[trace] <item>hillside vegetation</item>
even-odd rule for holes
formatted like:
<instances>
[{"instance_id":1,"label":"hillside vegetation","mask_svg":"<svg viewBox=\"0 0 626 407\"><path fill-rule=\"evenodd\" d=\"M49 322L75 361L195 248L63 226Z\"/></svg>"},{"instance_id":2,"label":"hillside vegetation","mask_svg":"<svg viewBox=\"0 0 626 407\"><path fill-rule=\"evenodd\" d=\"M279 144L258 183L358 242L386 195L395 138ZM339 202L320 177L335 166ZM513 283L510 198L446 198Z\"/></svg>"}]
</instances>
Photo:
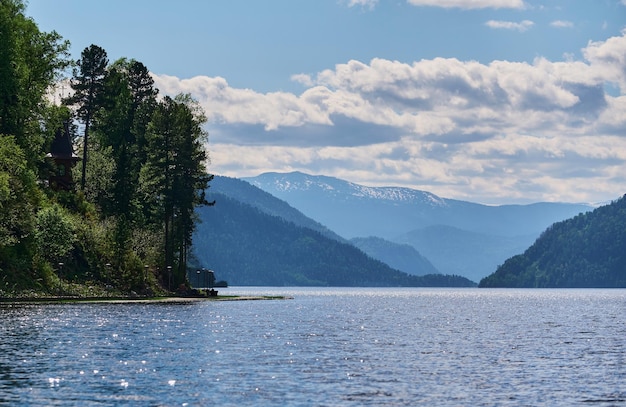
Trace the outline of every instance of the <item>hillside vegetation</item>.
<instances>
[{"instance_id":1,"label":"hillside vegetation","mask_svg":"<svg viewBox=\"0 0 626 407\"><path fill-rule=\"evenodd\" d=\"M567 219L594 208L586 205L559 203L539 203L524 205L491 206L439 197L429 192L399 187L370 187L331 177L292 172L288 173L267 173L244 179L287 203L344 238L379 237L391 242L410 245L430 262L440 273L459 275L478 281L491 273L508 258L523 251L538 238L543 230L553 223Z\"/></svg>"},{"instance_id":2,"label":"hillside vegetation","mask_svg":"<svg viewBox=\"0 0 626 407\"><path fill-rule=\"evenodd\" d=\"M201 221L194 236L194 254L200 263L211 265L220 278L228 281L229 285L310 286L471 286L476 284L462 277L438 275L412 276L393 269L381 262L371 258L352 245L330 238L318 231L297 225L278 216L269 214L257 207L217 192L210 195L217 203L213 208L199 208L198 213Z\"/></svg>"},{"instance_id":3,"label":"hillside vegetation","mask_svg":"<svg viewBox=\"0 0 626 407\"><path fill-rule=\"evenodd\" d=\"M57 32L42 33L35 22L24 15L25 5L22 0L2 0L0 4L0 297L23 295L98 295L106 292L150 294L162 288L175 288L186 281L187 257L195 224L195 207L206 203L204 193L211 178L204 168L206 132L201 128L206 118L198 105L187 95L159 98L148 70L140 61L121 59L110 64L105 50L95 45L84 48L78 61L69 60L69 45ZM69 74L72 67L69 96L60 101L49 96L59 94L54 85ZM59 147L53 156L52 146ZM75 172L71 178L72 163Z\"/></svg>"},{"instance_id":4,"label":"hillside vegetation","mask_svg":"<svg viewBox=\"0 0 626 407\"><path fill-rule=\"evenodd\" d=\"M382 261L395 269L414 275L440 274L440 272L432 265L430 261L419 253L414 247L407 244L394 243L378 237L368 237L366 238L354 238L349 241L351 243L373 258Z\"/></svg>"},{"instance_id":5,"label":"hillside vegetation","mask_svg":"<svg viewBox=\"0 0 626 407\"><path fill-rule=\"evenodd\" d=\"M491 275L481 280L480 287L626 287L626 195L615 202L565 221L555 223L544 232L529 249L522 254L510 258Z\"/></svg>"}]
</instances>

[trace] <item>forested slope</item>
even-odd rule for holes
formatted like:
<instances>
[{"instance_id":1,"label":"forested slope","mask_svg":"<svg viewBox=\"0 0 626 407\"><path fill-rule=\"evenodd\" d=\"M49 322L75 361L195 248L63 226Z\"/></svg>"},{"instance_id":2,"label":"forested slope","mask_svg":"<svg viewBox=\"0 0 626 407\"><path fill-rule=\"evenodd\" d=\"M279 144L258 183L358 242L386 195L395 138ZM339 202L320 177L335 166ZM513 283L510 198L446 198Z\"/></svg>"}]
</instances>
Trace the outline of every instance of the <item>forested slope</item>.
<instances>
[{"instance_id":1,"label":"forested slope","mask_svg":"<svg viewBox=\"0 0 626 407\"><path fill-rule=\"evenodd\" d=\"M396 269L414 275L441 274L432 264L429 260L420 254L413 246L391 242L381 238L371 236L364 238L354 238L349 241L351 243L373 258L382 261L387 264Z\"/></svg>"},{"instance_id":2,"label":"forested slope","mask_svg":"<svg viewBox=\"0 0 626 407\"><path fill-rule=\"evenodd\" d=\"M0 297L47 295L93 295L110 292L151 294L164 288L176 288L186 283L187 255L195 225L195 207L208 204L203 195L212 177L205 171L207 133L203 128L206 118L202 109L189 95L159 97L148 68L137 60L123 58L110 63L105 49L93 44L83 50L79 60L69 60L70 44L55 32L41 32L34 21L25 15L26 3L22 0L1 0L0 5ZM67 97L51 100L61 79L70 80Z\"/></svg>"},{"instance_id":3,"label":"forested slope","mask_svg":"<svg viewBox=\"0 0 626 407\"><path fill-rule=\"evenodd\" d=\"M214 269L218 279L228 281L229 285L304 286L467 286L473 283L462 277L436 275L418 277L405 274L369 257L352 245L329 238L317 231L296 225L277 216L270 215L253 206L218 193L213 193L210 197L218 202L212 208L200 208L198 212L201 221L194 237L194 253L200 263Z\"/></svg>"},{"instance_id":4,"label":"forested slope","mask_svg":"<svg viewBox=\"0 0 626 407\"><path fill-rule=\"evenodd\" d=\"M555 223L544 232L529 249L522 254L510 258L491 275L480 281L480 287L626 287L626 195L610 204L565 221Z\"/></svg>"}]
</instances>

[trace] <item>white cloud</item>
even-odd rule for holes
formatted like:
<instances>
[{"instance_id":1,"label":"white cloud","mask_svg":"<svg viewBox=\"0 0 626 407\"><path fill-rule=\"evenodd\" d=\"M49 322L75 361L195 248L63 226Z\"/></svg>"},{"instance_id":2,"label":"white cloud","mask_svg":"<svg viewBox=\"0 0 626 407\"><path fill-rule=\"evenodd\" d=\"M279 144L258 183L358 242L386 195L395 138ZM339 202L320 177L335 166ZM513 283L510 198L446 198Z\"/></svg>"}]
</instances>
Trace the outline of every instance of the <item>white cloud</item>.
<instances>
[{"instance_id":1,"label":"white cloud","mask_svg":"<svg viewBox=\"0 0 626 407\"><path fill-rule=\"evenodd\" d=\"M563 20L555 20L550 23L550 26L557 28L571 28L575 25L572 22Z\"/></svg>"},{"instance_id":2,"label":"white cloud","mask_svg":"<svg viewBox=\"0 0 626 407\"><path fill-rule=\"evenodd\" d=\"M366 8L372 9L377 5L378 1L379 0L345 0L345 3L346 1L348 7L360 6Z\"/></svg>"},{"instance_id":3,"label":"white cloud","mask_svg":"<svg viewBox=\"0 0 626 407\"><path fill-rule=\"evenodd\" d=\"M583 49L583 55L589 61L596 72L607 81L615 83L620 86L622 93L626 92L626 29L623 29L621 37L612 37L605 41L589 42L586 48Z\"/></svg>"},{"instance_id":4,"label":"white cloud","mask_svg":"<svg viewBox=\"0 0 626 407\"><path fill-rule=\"evenodd\" d=\"M290 79L295 82L297 82L309 87L313 85L310 75L304 74L293 74Z\"/></svg>"},{"instance_id":5,"label":"white cloud","mask_svg":"<svg viewBox=\"0 0 626 407\"><path fill-rule=\"evenodd\" d=\"M207 111L213 172L231 176L255 175L265 171L303 171L337 176L369 185L402 185L428 190L441 196L490 202L542 200L595 201L599 195L611 200L626 192L626 31L621 36L590 43L581 51L585 61L568 60L555 62L539 57L533 63L494 61L488 64L451 58L438 58L407 63L377 58L368 63L352 60L313 75L293 75L293 79L307 87L300 95L284 92L260 93L253 90L232 88L223 78L198 77L183 79L162 75L153 75L157 86L165 95L189 91ZM619 86L618 95L607 94L603 88L608 84Z\"/></svg>"},{"instance_id":6,"label":"white cloud","mask_svg":"<svg viewBox=\"0 0 626 407\"><path fill-rule=\"evenodd\" d=\"M417 6L427 6L447 8L477 9L488 8L492 8L496 9L501 8L505 8L520 9L525 8L525 4L523 0L407 0L409 4Z\"/></svg>"},{"instance_id":7,"label":"white cloud","mask_svg":"<svg viewBox=\"0 0 626 407\"><path fill-rule=\"evenodd\" d=\"M280 92L261 94L249 89L238 89L230 87L224 78L199 76L189 79L181 79L166 75L153 75L156 84L165 94L188 93L200 101L207 113L208 119L215 122L253 124L262 124L266 130L274 130L281 126L299 126L305 123L331 124L327 114L320 110L320 106L309 103L297 96L290 93Z\"/></svg>"},{"instance_id":8,"label":"white cloud","mask_svg":"<svg viewBox=\"0 0 626 407\"><path fill-rule=\"evenodd\" d=\"M500 21L494 20L490 20L485 23L485 25L491 28L498 29L502 29L515 30L521 32L525 32L535 24L529 20L524 20L520 22Z\"/></svg>"}]
</instances>

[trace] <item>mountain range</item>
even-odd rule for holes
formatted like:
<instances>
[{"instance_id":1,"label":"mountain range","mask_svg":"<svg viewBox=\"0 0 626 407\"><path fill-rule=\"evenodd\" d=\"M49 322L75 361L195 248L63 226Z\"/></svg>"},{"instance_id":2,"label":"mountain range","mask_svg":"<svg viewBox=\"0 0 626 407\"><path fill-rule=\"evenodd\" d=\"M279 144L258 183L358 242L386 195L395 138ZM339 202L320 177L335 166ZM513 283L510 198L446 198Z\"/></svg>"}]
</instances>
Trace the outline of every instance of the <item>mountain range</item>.
<instances>
[{"instance_id":1,"label":"mountain range","mask_svg":"<svg viewBox=\"0 0 626 407\"><path fill-rule=\"evenodd\" d=\"M471 286L476 284L463 277L430 273L433 269L417 270L413 275L398 270L366 253L320 224L305 216L284 202L242 180L216 176L209 191L209 199L217 201L215 206L198 208L197 215L200 220L193 238L193 255L198 267L208 267L214 269L217 278L233 285L292 286Z\"/></svg>"},{"instance_id":2,"label":"mountain range","mask_svg":"<svg viewBox=\"0 0 626 407\"><path fill-rule=\"evenodd\" d=\"M582 204L558 203L538 203L526 205L510 205L492 206L438 197L431 193L408 188L394 187L368 187L331 177L292 172L288 173L268 173L242 179L283 201L323 227L344 239L375 237L391 243L409 245L425 258L441 273L466 277L474 281L478 281L492 272L508 258L524 251L550 224L593 210L593 206Z\"/></svg>"}]
</instances>

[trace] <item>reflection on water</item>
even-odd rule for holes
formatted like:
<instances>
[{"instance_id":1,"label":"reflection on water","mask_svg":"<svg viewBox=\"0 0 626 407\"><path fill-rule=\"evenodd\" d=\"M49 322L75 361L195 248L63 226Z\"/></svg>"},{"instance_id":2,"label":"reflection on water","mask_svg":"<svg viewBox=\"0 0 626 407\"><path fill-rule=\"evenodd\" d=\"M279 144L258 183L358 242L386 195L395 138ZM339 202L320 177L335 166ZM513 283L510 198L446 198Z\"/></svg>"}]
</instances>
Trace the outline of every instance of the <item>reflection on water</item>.
<instances>
[{"instance_id":1,"label":"reflection on water","mask_svg":"<svg viewBox=\"0 0 626 407\"><path fill-rule=\"evenodd\" d=\"M549 290L228 288L226 294L294 296L292 300L267 301L125 304L0 305L0 404L47 405L228 405L451 405L626 405L626 290Z\"/></svg>"}]
</instances>

